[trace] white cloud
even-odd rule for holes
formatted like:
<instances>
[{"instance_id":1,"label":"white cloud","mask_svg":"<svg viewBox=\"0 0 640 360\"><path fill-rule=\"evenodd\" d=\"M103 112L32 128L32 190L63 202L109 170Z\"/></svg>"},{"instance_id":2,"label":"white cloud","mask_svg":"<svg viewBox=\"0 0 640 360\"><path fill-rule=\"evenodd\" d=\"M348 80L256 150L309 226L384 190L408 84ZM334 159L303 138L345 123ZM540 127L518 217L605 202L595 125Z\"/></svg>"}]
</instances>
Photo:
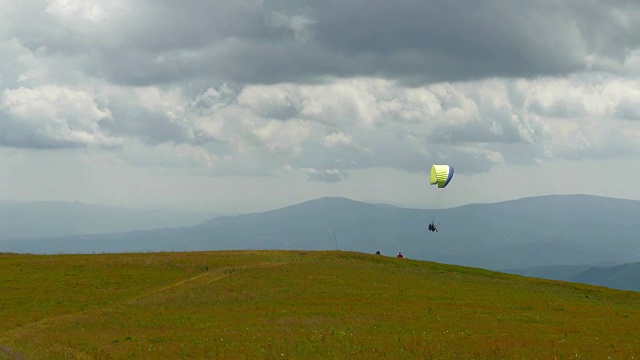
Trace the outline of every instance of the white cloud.
<instances>
[{"instance_id":1,"label":"white cloud","mask_svg":"<svg viewBox=\"0 0 640 360\"><path fill-rule=\"evenodd\" d=\"M113 122L137 123L141 133L131 132L126 135L143 139L156 132L155 143L188 143L209 153L217 160L216 172L270 174L286 165L302 168L349 170L372 167L389 167L411 171L421 171L424 162L453 161L460 163L461 172L481 172L501 163L525 164L539 162L546 158L599 158L638 151L630 140L634 137L626 127L610 126L611 122L635 117L633 104L638 94L636 81L620 81L615 77L598 77L588 80L570 79L507 80L494 79L465 83L443 83L408 89L394 82L365 78L337 80L324 84L309 85L285 84L246 86L236 93L225 85L218 89L210 88L191 99L182 91L140 88L126 96L134 100L127 107L145 109L138 119L121 119L121 111ZM173 126L161 133L160 120Z\"/></svg>"},{"instance_id":2,"label":"white cloud","mask_svg":"<svg viewBox=\"0 0 640 360\"><path fill-rule=\"evenodd\" d=\"M348 135L341 132L336 132L328 135L323 138L323 142L327 147L331 147L342 144L347 145L351 144L352 140L351 136Z\"/></svg>"},{"instance_id":3,"label":"white cloud","mask_svg":"<svg viewBox=\"0 0 640 360\"><path fill-rule=\"evenodd\" d=\"M343 170L339 169L330 169L318 170L313 168L301 169L306 172L308 176L308 181L318 182L333 183L341 181L346 179L347 177Z\"/></svg>"},{"instance_id":4,"label":"white cloud","mask_svg":"<svg viewBox=\"0 0 640 360\"><path fill-rule=\"evenodd\" d=\"M577 77L566 79L511 80L495 79L464 83L442 83L409 89L391 81L363 78L339 80L313 85L283 84L246 86L237 91L223 85L191 95L185 89L148 87L97 87L95 96L79 90L49 86L4 90L3 109L9 120L5 122L4 146L56 147L95 144L144 144L151 147L147 155L150 163L173 162L158 146L173 146L186 157L193 156L193 170L201 163L204 173L269 175L288 164L294 168L341 169L341 176L332 175L331 179L341 179L348 170L375 167L389 167L411 171L421 171L424 162L457 161L462 172L483 172L500 163L526 164L552 158L598 158L638 152L632 140L637 137L632 125L610 126L614 122L637 119L634 105L640 96L637 81L607 76L581 80ZM150 159L156 150L158 159Z\"/></svg>"},{"instance_id":5,"label":"white cloud","mask_svg":"<svg viewBox=\"0 0 640 360\"><path fill-rule=\"evenodd\" d=\"M308 125L303 122L298 121L282 122L271 120L250 130L261 141L264 148L268 149L270 153L278 155L294 156L298 154L302 151L301 143L306 140L310 133Z\"/></svg>"},{"instance_id":6,"label":"white cloud","mask_svg":"<svg viewBox=\"0 0 640 360\"><path fill-rule=\"evenodd\" d=\"M0 56L4 59L0 64L0 88L10 88L14 87L20 82L24 87L35 83L39 84L47 79L48 71L47 67L38 60L36 53L29 50L15 38L4 39L0 38Z\"/></svg>"},{"instance_id":7,"label":"white cloud","mask_svg":"<svg viewBox=\"0 0 640 360\"><path fill-rule=\"evenodd\" d=\"M20 147L60 147L90 145L112 145L118 142L101 131L99 123L110 119L111 115L108 109L100 109L91 95L79 90L53 86L42 86L33 89L29 88L7 89L2 92L2 110L6 114L3 128L2 143Z\"/></svg>"}]
</instances>

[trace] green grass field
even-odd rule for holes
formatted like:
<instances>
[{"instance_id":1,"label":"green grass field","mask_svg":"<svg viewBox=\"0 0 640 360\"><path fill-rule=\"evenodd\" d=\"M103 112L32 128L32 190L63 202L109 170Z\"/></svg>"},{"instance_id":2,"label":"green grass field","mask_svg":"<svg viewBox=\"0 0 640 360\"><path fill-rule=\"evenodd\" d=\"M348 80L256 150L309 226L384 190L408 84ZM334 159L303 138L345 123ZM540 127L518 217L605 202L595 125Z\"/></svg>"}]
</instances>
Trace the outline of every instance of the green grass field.
<instances>
[{"instance_id":1,"label":"green grass field","mask_svg":"<svg viewBox=\"0 0 640 360\"><path fill-rule=\"evenodd\" d=\"M206 359L293 359L316 358L374 359L378 358L461 359L627 359L640 358L640 293L614 290L600 287L527 278L483 270L389 257L337 251L229 251L224 252L62 255L51 256L0 254L0 358L53 359L121 359L125 358Z\"/></svg>"}]
</instances>

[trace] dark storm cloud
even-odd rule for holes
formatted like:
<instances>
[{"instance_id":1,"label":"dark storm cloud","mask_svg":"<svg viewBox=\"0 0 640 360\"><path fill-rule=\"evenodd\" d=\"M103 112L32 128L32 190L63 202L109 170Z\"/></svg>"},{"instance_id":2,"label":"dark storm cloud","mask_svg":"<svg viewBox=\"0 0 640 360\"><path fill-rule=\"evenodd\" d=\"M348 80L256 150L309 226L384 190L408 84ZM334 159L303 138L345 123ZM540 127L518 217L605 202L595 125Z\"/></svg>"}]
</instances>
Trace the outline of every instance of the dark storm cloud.
<instances>
[{"instance_id":1,"label":"dark storm cloud","mask_svg":"<svg viewBox=\"0 0 640 360\"><path fill-rule=\"evenodd\" d=\"M42 26L17 26L16 36L33 49L46 46L46 51L87 55L86 71L96 76L105 76L120 84L143 85L189 81L248 83L307 82L324 77L381 76L414 84L438 81L468 80L489 77L527 77L568 73L623 62L629 51L639 46L640 5L633 1L597 1L535 2L498 0L479 2L471 0L445 1L408 0L396 2L378 0L362 1L230 1L130 2L130 10L93 28L71 25L54 27L51 19L40 15L44 22Z\"/></svg>"},{"instance_id":2,"label":"dark storm cloud","mask_svg":"<svg viewBox=\"0 0 640 360\"><path fill-rule=\"evenodd\" d=\"M231 80L250 82L306 81L313 76L382 76L414 83L475 79L494 76L514 77L558 74L583 70L589 65L584 61L587 54L622 62L626 50L639 45L637 20L631 19L631 26L624 27L611 13L616 9L616 3L578 2L564 4L499 1L479 3L475 1L433 2L417 1L390 2L377 0L362 2L327 1L293 5L266 2L262 10L262 17L254 16L240 21L253 20L254 24L231 36L239 39L239 43L228 47L225 57L217 56L209 68L215 78L231 74ZM274 29L269 19L274 12L307 17L309 21L305 29L310 33L306 41L295 41L295 31L283 32L282 26ZM638 16L629 10L631 3L620 2L620 11L628 16Z\"/></svg>"},{"instance_id":3,"label":"dark storm cloud","mask_svg":"<svg viewBox=\"0 0 640 360\"><path fill-rule=\"evenodd\" d=\"M316 20L312 27L315 38L313 45L323 50L323 59L331 63L346 59L346 70L356 75L379 75L415 82L464 80L495 76L518 77L557 74L586 69L585 56L590 55L622 61L628 49L636 48L640 42L638 34L639 4L630 2L570 2L456 1L412 1L392 2L375 0L350 2L338 1L322 2L316 6L309 5Z\"/></svg>"}]
</instances>

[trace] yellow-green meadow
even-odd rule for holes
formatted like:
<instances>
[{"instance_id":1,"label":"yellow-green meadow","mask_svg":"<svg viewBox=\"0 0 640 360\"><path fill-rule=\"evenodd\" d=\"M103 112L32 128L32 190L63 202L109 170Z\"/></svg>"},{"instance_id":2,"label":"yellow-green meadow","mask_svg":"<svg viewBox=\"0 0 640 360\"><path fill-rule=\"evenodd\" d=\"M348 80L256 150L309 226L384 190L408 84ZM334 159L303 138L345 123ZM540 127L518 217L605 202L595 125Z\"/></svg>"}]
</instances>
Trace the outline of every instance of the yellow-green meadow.
<instances>
[{"instance_id":1,"label":"yellow-green meadow","mask_svg":"<svg viewBox=\"0 0 640 360\"><path fill-rule=\"evenodd\" d=\"M0 254L0 358L55 359L121 359L125 358L207 359L402 358L443 359L543 358L548 359L603 358L627 359L640 358L640 293L578 284L528 278L479 269L383 256L339 251L218 251L214 252L68 255L34 255Z\"/></svg>"}]
</instances>

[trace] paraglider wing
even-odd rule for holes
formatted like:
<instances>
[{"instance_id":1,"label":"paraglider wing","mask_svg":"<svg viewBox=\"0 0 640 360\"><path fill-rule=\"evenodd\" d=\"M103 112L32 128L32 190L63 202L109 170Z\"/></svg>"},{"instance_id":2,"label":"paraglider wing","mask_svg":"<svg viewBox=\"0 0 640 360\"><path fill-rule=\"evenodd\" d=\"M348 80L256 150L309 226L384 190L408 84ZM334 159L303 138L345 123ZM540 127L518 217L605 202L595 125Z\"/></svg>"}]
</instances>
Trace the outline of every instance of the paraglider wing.
<instances>
[{"instance_id":1,"label":"paraglider wing","mask_svg":"<svg viewBox=\"0 0 640 360\"><path fill-rule=\"evenodd\" d=\"M443 188L447 186L453 177L454 171L453 167L446 165L437 165L433 164L431 169L430 180L431 185L437 185L438 188Z\"/></svg>"}]
</instances>

